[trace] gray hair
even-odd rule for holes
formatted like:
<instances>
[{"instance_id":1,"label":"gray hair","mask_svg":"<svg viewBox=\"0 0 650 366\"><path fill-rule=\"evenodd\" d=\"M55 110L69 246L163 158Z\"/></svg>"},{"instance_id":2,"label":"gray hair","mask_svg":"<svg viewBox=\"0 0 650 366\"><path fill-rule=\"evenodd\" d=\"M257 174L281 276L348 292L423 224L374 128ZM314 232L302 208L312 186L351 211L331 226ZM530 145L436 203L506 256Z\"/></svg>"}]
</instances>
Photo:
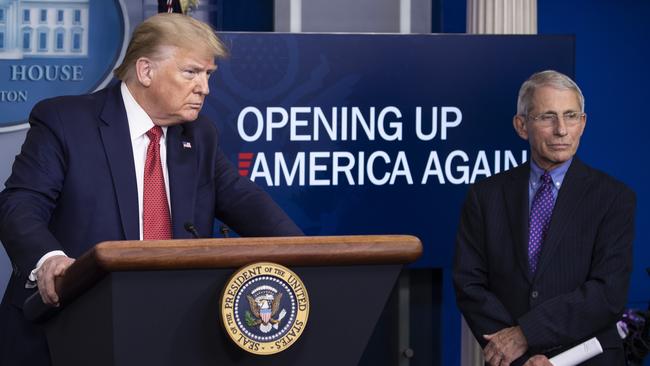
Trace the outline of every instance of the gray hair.
<instances>
[{"instance_id":1,"label":"gray hair","mask_svg":"<svg viewBox=\"0 0 650 366\"><path fill-rule=\"evenodd\" d=\"M532 107L534 93L537 88L544 86L549 86L556 89L563 90L573 90L577 95L581 113L584 112L584 107L585 103L583 94L577 84L569 77L559 72L552 70L546 70L531 75L522 85L519 91L517 105L517 114L523 116L527 116Z\"/></svg>"}]
</instances>

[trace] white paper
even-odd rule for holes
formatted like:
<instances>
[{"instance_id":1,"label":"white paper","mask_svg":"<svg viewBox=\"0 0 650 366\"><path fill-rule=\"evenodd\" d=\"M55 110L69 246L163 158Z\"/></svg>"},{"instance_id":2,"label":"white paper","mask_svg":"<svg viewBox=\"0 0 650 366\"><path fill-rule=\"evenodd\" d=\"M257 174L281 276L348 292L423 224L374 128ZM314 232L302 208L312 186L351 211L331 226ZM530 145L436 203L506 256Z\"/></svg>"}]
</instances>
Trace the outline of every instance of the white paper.
<instances>
[{"instance_id":1,"label":"white paper","mask_svg":"<svg viewBox=\"0 0 650 366\"><path fill-rule=\"evenodd\" d=\"M549 360L554 366L572 366L577 365L603 352L602 347L598 340L594 337L572 348L557 355Z\"/></svg>"}]
</instances>

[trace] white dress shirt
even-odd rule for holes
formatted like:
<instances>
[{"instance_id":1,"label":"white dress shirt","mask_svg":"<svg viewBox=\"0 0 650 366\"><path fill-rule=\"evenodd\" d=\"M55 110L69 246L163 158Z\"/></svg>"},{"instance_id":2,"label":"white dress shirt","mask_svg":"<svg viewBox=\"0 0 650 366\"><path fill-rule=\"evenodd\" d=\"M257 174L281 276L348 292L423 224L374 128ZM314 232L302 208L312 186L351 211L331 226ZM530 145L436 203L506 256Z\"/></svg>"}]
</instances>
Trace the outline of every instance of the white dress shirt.
<instances>
[{"instance_id":1,"label":"white dress shirt","mask_svg":"<svg viewBox=\"0 0 650 366\"><path fill-rule=\"evenodd\" d=\"M146 158L147 150L150 140L145 133L155 126L151 119L133 97L125 83L121 83L121 92L126 111L129 126L134 162L138 195L139 219L139 230L140 240L143 240L143 191L144 169ZM168 172L166 161L166 139L167 127L162 126L163 134L160 139L160 155L167 198L171 216L171 209Z\"/></svg>"}]
</instances>

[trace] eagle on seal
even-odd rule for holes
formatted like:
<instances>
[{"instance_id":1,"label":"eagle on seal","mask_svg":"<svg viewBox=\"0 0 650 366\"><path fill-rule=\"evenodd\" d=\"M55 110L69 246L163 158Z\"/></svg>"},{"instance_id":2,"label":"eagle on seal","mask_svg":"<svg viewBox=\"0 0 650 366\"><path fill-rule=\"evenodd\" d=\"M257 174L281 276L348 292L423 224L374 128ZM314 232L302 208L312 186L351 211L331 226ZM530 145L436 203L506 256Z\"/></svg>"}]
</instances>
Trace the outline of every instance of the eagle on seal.
<instances>
[{"instance_id":1,"label":"eagle on seal","mask_svg":"<svg viewBox=\"0 0 650 366\"><path fill-rule=\"evenodd\" d=\"M272 300L265 296L261 296L256 299L252 295L247 295L247 297L251 311L255 318L251 323L247 322L248 325L253 327L259 325L277 324L280 321L273 318L279 310L283 293L279 293L272 297Z\"/></svg>"}]
</instances>

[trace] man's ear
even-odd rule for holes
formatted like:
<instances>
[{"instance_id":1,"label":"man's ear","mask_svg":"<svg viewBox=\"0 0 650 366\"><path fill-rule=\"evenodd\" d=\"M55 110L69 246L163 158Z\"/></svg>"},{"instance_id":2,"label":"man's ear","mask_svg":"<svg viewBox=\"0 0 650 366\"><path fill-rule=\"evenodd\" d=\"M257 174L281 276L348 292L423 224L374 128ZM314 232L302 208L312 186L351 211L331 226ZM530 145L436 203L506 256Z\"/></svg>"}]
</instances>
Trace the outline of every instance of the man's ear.
<instances>
[{"instance_id":1,"label":"man's ear","mask_svg":"<svg viewBox=\"0 0 650 366\"><path fill-rule=\"evenodd\" d=\"M513 118L513 126L516 132L519 136L520 137L525 140L528 140L528 133L527 129L526 120L524 116L519 115L515 115Z\"/></svg>"},{"instance_id":2,"label":"man's ear","mask_svg":"<svg viewBox=\"0 0 650 366\"><path fill-rule=\"evenodd\" d=\"M154 62L150 59L146 57L142 57L136 60L135 66L136 76L138 81L142 86L147 87L151 85L154 75L155 67Z\"/></svg>"}]
</instances>

